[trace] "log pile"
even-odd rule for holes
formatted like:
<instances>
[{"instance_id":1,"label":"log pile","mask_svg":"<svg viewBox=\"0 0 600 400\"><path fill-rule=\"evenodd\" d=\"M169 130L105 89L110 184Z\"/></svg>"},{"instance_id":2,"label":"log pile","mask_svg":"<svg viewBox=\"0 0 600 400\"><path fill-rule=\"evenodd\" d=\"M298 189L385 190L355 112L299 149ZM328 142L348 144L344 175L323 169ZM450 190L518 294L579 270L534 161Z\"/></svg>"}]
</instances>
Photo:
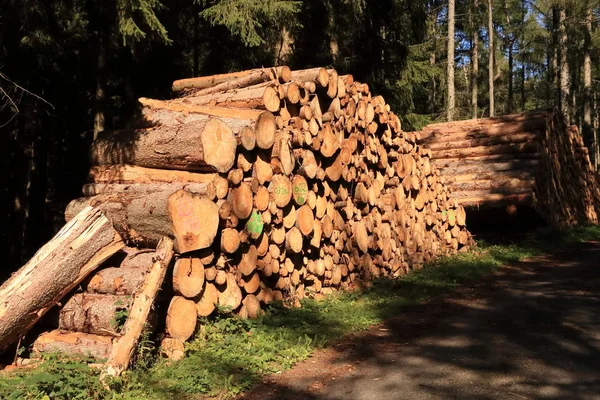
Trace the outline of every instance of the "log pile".
<instances>
[{"instance_id":1,"label":"log pile","mask_svg":"<svg viewBox=\"0 0 600 400\"><path fill-rule=\"evenodd\" d=\"M106 261L98 271L82 282L83 291L72 294L63 304L58 317L57 329L43 334L37 338L33 345L34 353L63 352L61 353L90 355L98 359L108 359L111 353L114 340L122 336L122 329L128 318L134 297L144 285L149 271L157 255L156 251L148 249L124 248Z\"/></svg>"},{"instance_id":2,"label":"log pile","mask_svg":"<svg viewBox=\"0 0 600 400\"><path fill-rule=\"evenodd\" d=\"M567 127L557 111L537 111L528 113L489 118L428 125L422 130L420 144L431 151L433 165L439 169L452 193L452 198L465 207L493 207L523 204L532 205L552 226L563 227L579 224L597 223L600 204L600 195L588 154L581 136L575 127Z\"/></svg>"},{"instance_id":3,"label":"log pile","mask_svg":"<svg viewBox=\"0 0 600 400\"><path fill-rule=\"evenodd\" d=\"M162 235L174 238L176 254L172 277L173 292L166 318L166 335L162 348L170 356L181 357L183 343L193 335L199 317L209 316L217 308L228 309L244 317L258 317L264 304L281 300L294 304L306 296L318 297L379 277L396 277L440 254L467 249L471 242L464 209L450 198L444 180L431 161L432 151L417 144L418 134L401 132L400 122L382 97L371 94L367 85L354 81L352 75L338 76L337 71L320 68L296 71L281 67L179 81L173 86L182 96L169 101L140 98L142 121L139 129L105 133L94 144L92 151L93 166L82 198L73 201L66 209L67 220L87 205L97 207L113 220L115 228L129 245L153 247ZM104 275L113 277L116 271L103 270Z\"/></svg>"}]
</instances>

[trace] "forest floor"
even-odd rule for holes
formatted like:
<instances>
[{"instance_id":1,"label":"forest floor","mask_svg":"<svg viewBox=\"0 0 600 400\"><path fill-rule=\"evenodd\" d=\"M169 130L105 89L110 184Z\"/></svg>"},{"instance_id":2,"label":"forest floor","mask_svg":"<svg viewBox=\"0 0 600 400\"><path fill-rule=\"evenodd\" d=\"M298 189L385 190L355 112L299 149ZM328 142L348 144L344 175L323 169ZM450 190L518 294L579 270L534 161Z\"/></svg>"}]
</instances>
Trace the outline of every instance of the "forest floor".
<instances>
[{"instance_id":1,"label":"forest floor","mask_svg":"<svg viewBox=\"0 0 600 400\"><path fill-rule=\"evenodd\" d=\"M283 373L267 377L261 385L240 398L245 400L288 399L510 399L600 399L600 242L589 242L554 254L538 256L506 265L474 285L463 286L448 295L402 309L397 315L363 333L351 336L334 346L316 351L311 357Z\"/></svg>"}]
</instances>

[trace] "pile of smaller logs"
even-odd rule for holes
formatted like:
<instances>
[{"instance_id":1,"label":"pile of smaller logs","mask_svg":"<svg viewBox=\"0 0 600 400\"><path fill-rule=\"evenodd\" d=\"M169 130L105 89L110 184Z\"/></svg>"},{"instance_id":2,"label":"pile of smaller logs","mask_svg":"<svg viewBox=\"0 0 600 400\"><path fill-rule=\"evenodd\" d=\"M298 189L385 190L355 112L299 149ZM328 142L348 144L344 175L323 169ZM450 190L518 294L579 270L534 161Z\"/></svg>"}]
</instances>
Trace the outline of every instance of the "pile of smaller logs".
<instances>
[{"instance_id":1,"label":"pile of smaller logs","mask_svg":"<svg viewBox=\"0 0 600 400\"><path fill-rule=\"evenodd\" d=\"M217 307L230 310L244 317L256 317L264 304L282 300L293 305L306 296L319 297L340 289L349 289L374 278L398 276L441 254L467 249L472 240L465 226L465 210L451 198L439 172L431 162L432 151L417 144L418 134L401 132L400 121L381 96L371 95L368 85L354 81L351 75L338 76L337 71L320 68L298 71L280 67L178 81L173 84L182 97L167 101L141 98L141 128L102 134L93 145L89 185L84 186L84 197L73 201L66 209L67 220L88 205L99 208L112 220L115 228L129 245L152 247L164 235L174 238L177 255L172 274L173 293L166 318L166 337L162 350L173 356L182 354L183 342L193 336L198 318L211 315Z\"/></svg>"},{"instance_id":2,"label":"pile of smaller logs","mask_svg":"<svg viewBox=\"0 0 600 400\"><path fill-rule=\"evenodd\" d=\"M560 113L547 110L491 118L460 121L428 125L422 130L420 144L431 151L433 165L437 166L452 192L452 198L465 207L493 207L522 204L531 205L553 226L562 227L588 223L597 223L600 204L600 195L586 147L576 127L567 127Z\"/></svg>"},{"instance_id":3,"label":"pile of smaller logs","mask_svg":"<svg viewBox=\"0 0 600 400\"><path fill-rule=\"evenodd\" d=\"M101 269L82 283L83 291L72 294L68 300L64 303L59 313L58 322L58 329L45 333L38 337L33 346L33 351L41 353L55 352L88 354L98 359L108 359L112 349L113 339L120 336L126 318L129 314L133 298L142 286L156 254L154 250L139 250L135 248L125 248L117 253L103 264Z\"/></svg>"}]
</instances>

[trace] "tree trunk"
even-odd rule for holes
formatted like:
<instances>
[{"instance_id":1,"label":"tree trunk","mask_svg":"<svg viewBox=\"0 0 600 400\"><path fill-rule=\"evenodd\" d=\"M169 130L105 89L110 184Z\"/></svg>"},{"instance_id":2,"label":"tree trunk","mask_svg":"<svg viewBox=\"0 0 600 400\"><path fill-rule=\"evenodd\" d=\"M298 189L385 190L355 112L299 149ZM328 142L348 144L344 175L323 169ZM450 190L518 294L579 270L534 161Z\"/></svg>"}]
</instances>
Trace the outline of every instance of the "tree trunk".
<instances>
[{"instance_id":1,"label":"tree trunk","mask_svg":"<svg viewBox=\"0 0 600 400\"><path fill-rule=\"evenodd\" d=\"M558 45L560 67L559 70L560 82L559 91L560 89L559 107L565 118L567 125L570 125L571 111L569 106L570 96L570 79L567 52L567 35L565 22L566 18L566 12L564 7L560 7L559 12L559 17L558 21L559 27L559 47Z\"/></svg>"},{"instance_id":2,"label":"tree trunk","mask_svg":"<svg viewBox=\"0 0 600 400\"><path fill-rule=\"evenodd\" d=\"M489 116L493 118L495 114L494 95L494 52L495 54L494 45L494 31L492 9L492 0L488 0L488 58L489 92Z\"/></svg>"},{"instance_id":3,"label":"tree trunk","mask_svg":"<svg viewBox=\"0 0 600 400\"><path fill-rule=\"evenodd\" d=\"M455 40L454 36L455 14L455 0L448 0L448 26L447 49L447 89L448 93L447 112L447 120L452 121L453 120L455 105L454 71L454 60Z\"/></svg>"},{"instance_id":4,"label":"tree trunk","mask_svg":"<svg viewBox=\"0 0 600 400\"><path fill-rule=\"evenodd\" d=\"M234 164L237 144L237 140L232 130L225 123L218 119L212 118L178 126L159 126L147 129L119 131L115 133L106 133L95 140L92 146L92 161L94 165L132 164L144 167L167 169L194 170L215 170L219 172L227 172Z\"/></svg>"},{"instance_id":5,"label":"tree trunk","mask_svg":"<svg viewBox=\"0 0 600 400\"><path fill-rule=\"evenodd\" d=\"M106 61L107 53L106 48L107 44L104 37L98 37L98 43L96 81L94 121L94 125L93 136L94 140L97 138L99 133L105 130L105 126L106 86Z\"/></svg>"},{"instance_id":6,"label":"tree trunk","mask_svg":"<svg viewBox=\"0 0 600 400\"><path fill-rule=\"evenodd\" d=\"M472 31L471 67L471 100L472 118L474 119L478 118L478 91L479 59L479 26L473 20L473 14L477 14L479 7L478 0L473 0L473 10L469 11L470 22Z\"/></svg>"},{"instance_id":7,"label":"tree trunk","mask_svg":"<svg viewBox=\"0 0 600 400\"><path fill-rule=\"evenodd\" d=\"M15 341L51 308L103 262L125 245L108 219L98 209L85 208L62 228L53 239L41 248L32 259L0 287L0 349Z\"/></svg>"},{"instance_id":8,"label":"tree trunk","mask_svg":"<svg viewBox=\"0 0 600 400\"><path fill-rule=\"evenodd\" d=\"M583 117L583 126L582 133L585 141L589 148L593 150L592 119L592 66L591 57L592 45L591 41L592 29L593 12L591 4L588 4L586 8L585 29L584 51L583 74L583 88L584 92Z\"/></svg>"}]
</instances>

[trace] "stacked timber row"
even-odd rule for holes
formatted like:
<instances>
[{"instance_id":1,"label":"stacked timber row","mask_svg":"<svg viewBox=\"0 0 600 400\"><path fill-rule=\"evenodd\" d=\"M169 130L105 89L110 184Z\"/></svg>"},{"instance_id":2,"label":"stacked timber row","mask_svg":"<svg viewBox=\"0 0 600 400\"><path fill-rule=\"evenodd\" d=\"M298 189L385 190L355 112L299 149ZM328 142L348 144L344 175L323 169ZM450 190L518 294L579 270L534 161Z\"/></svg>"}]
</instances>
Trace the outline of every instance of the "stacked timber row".
<instances>
[{"instance_id":1,"label":"stacked timber row","mask_svg":"<svg viewBox=\"0 0 600 400\"><path fill-rule=\"evenodd\" d=\"M439 254L466 249L472 240L465 226L465 210L450 197L438 170L431 163L431 151L417 144L418 134L401 132L400 121L381 96L372 96L367 85L323 68L295 71L284 67L178 81L173 84L183 97L168 101L141 99L142 128L103 134L93 145L90 181L84 188L84 198L74 200L65 211L68 220L85 206L96 206L112 219L114 226L129 245L153 247L162 235L174 238L177 255L172 276L173 293L166 320L165 351L181 355L182 343L193 335L199 317L207 317L219 306L245 317L257 317L263 304L283 300L295 304L304 297L325 295L379 277L398 276Z\"/></svg>"},{"instance_id":2,"label":"stacked timber row","mask_svg":"<svg viewBox=\"0 0 600 400\"><path fill-rule=\"evenodd\" d=\"M83 291L72 294L69 299L64 302L59 314L57 329L40 335L32 346L35 353L48 353L55 352L88 354L98 359L108 359L111 352L114 339L120 336L126 318L129 314L133 298L143 285L147 274L153 263L153 259L156 254L154 250L139 250L135 248L125 248L106 261L99 270L82 283Z\"/></svg>"},{"instance_id":3,"label":"stacked timber row","mask_svg":"<svg viewBox=\"0 0 600 400\"><path fill-rule=\"evenodd\" d=\"M581 136L575 127L567 127L558 112L539 111L492 118L461 121L428 125L422 130L420 144L431 151L433 165L439 169L452 193L452 198L465 207L493 207L523 204L534 206L553 226L562 227L576 224L597 223L600 203L600 195L588 154Z\"/></svg>"}]
</instances>

